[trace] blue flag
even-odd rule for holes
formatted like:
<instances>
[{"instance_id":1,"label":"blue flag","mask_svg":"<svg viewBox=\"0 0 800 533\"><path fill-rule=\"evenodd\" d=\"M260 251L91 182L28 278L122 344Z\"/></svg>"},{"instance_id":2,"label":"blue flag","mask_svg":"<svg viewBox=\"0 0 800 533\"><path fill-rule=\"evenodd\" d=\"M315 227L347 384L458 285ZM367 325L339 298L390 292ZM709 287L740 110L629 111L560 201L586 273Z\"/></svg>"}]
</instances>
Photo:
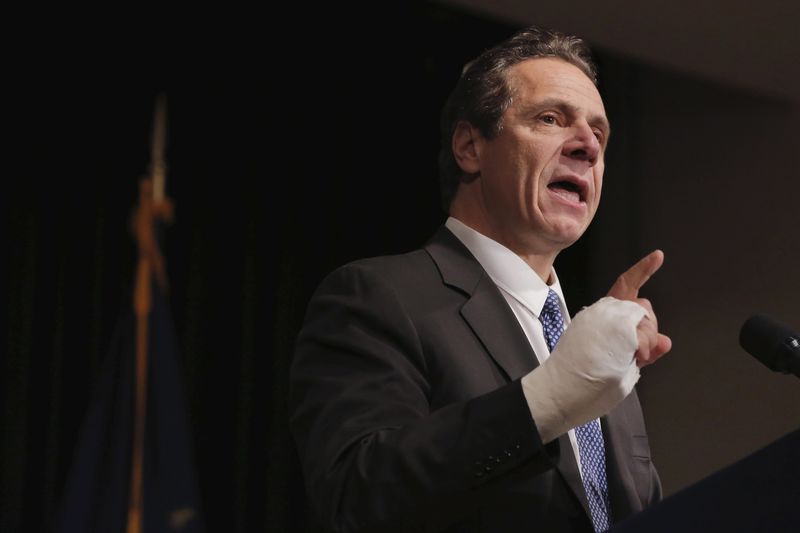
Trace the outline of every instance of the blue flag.
<instances>
[{"instance_id":1,"label":"blue flag","mask_svg":"<svg viewBox=\"0 0 800 533\"><path fill-rule=\"evenodd\" d=\"M132 309L118 324L75 449L73 461L55 524L56 533L124 533L126 529L131 480L131 462L133 437L136 318ZM153 282L151 308L148 319L148 362L146 426L144 440L142 495L142 533L202 533L204 529L196 480L192 439L183 392L174 328L166 297Z\"/></svg>"}]
</instances>

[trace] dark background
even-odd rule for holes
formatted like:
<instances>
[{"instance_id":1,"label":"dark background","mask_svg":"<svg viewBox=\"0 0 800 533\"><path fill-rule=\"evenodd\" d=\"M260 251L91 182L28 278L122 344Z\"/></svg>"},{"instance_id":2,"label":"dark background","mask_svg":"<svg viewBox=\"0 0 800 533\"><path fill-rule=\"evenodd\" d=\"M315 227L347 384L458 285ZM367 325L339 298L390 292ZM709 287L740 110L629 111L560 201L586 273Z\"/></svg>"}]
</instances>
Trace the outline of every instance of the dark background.
<instances>
[{"instance_id":1,"label":"dark background","mask_svg":"<svg viewBox=\"0 0 800 533\"><path fill-rule=\"evenodd\" d=\"M258 18L243 12L199 19L181 16L155 23L117 15L97 25L55 18L28 33L11 60L9 111L12 136L2 202L6 273L0 408L0 530L44 531L51 527L64 487L80 425L118 317L129 304L137 249L127 226L140 178L147 170L155 97L165 93L168 107L167 194L175 203L175 221L166 231L164 244L204 515L208 531L290 531L310 528L301 476L287 426L285 400L292 347L310 293L328 270L357 257L408 251L422 244L445 218L439 206L436 162L439 109L465 61L514 31L512 25L433 2L412 2L393 7L276 12ZM800 394L796 380L772 374L736 347L737 327L751 311L762 310L795 325L800 324L796 201L797 107L791 102L658 67L595 46L602 92L613 127L602 207L586 236L560 256L557 266L572 311L601 297L619 273L655 246L665 250L668 262L648 287L664 329L675 341L674 353L643 373L640 387L654 454L669 494L800 426Z\"/></svg>"}]
</instances>

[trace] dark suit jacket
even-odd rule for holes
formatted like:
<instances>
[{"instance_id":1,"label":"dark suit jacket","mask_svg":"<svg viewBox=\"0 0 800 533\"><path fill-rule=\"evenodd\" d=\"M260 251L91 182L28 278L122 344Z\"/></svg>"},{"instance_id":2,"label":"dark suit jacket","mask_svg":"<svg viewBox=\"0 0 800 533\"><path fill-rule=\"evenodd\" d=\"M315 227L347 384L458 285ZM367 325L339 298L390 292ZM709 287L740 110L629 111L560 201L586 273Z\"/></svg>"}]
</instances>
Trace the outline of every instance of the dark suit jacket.
<instances>
[{"instance_id":1,"label":"dark suit jacket","mask_svg":"<svg viewBox=\"0 0 800 533\"><path fill-rule=\"evenodd\" d=\"M320 519L335 531L561 532L591 530L587 503L570 443L566 435L544 446L522 392L520 378L537 366L537 359L513 312L483 268L453 234L443 226L423 249L406 254L361 260L338 269L324 280L311 299L291 367L290 419L311 503ZM652 463L640 406L635 391L601 421L607 449L608 482L614 521L623 519L660 499L661 485Z\"/></svg>"}]
</instances>

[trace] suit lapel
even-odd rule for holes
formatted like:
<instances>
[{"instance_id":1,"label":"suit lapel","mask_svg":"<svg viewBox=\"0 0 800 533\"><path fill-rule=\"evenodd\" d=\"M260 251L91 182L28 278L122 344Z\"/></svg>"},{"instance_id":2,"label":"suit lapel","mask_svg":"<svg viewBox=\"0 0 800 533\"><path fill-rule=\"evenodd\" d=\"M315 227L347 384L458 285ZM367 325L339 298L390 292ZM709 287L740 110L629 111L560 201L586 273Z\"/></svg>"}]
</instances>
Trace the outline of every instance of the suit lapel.
<instances>
[{"instance_id":1,"label":"suit lapel","mask_svg":"<svg viewBox=\"0 0 800 533\"><path fill-rule=\"evenodd\" d=\"M467 299L461 309L461 315L483 345L490 356L504 372L510 381L520 378L538 365L538 360L529 343L513 312L495 284L470 252L446 227L442 227L434 236L425 248L437 265L445 283L465 293Z\"/></svg>"},{"instance_id":2,"label":"suit lapel","mask_svg":"<svg viewBox=\"0 0 800 533\"><path fill-rule=\"evenodd\" d=\"M510 381L519 379L538 365L538 361L525 335L507 303L489 277L484 274L472 296L461 309L461 314L494 360L506 373Z\"/></svg>"}]
</instances>

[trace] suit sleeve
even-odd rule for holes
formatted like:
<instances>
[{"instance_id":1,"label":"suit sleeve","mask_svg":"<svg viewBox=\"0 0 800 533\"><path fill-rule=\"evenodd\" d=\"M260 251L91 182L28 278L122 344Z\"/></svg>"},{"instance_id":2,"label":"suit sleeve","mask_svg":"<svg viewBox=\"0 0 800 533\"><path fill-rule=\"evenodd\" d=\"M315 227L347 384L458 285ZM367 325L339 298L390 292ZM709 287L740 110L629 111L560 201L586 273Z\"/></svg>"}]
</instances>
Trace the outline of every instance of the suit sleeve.
<instances>
[{"instance_id":1,"label":"suit sleeve","mask_svg":"<svg viewBox=\"0 0 800 533\"><path fill-rule=\"evenodd\" d=\"M518 380L487 394L430 411L430 384L426 376L426 362L431 355L424 353L416 330L393 287L365 266L351 265L334 272L318 288L310 302L292 362L289 405L291 429L298 450L312 507L332 531L423 531L437 523L441 527L455 523L482 502L481 494L520 475L531 477L554 467L558 454L557 441L545 447L540 440Z\"/></svg>"}]
</instances>

